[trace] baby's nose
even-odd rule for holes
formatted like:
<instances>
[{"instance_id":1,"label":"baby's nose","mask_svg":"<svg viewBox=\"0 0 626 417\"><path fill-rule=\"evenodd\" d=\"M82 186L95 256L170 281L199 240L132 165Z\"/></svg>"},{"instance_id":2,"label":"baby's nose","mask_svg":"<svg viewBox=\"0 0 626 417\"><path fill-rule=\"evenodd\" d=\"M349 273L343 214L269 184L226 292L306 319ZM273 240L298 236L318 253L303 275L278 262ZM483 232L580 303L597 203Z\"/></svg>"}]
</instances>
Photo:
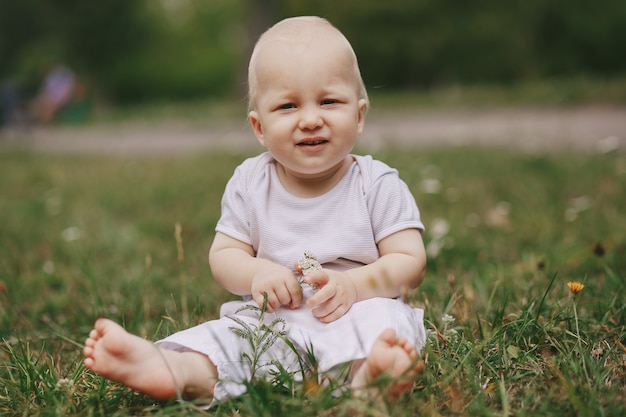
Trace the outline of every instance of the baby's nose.
<instances>
[{"instance_id":1,"label":"baby's nose","mask_svg":"<svg viewBox=\"0 0 626 417\"><path fill-rule=\"evenodd\" d=\"M300 123L299 124L300 129L313 129L321 126L324 123L318 109L307 108L309 109L303 109L301 113Z\"/></svg>"}]
</instances>

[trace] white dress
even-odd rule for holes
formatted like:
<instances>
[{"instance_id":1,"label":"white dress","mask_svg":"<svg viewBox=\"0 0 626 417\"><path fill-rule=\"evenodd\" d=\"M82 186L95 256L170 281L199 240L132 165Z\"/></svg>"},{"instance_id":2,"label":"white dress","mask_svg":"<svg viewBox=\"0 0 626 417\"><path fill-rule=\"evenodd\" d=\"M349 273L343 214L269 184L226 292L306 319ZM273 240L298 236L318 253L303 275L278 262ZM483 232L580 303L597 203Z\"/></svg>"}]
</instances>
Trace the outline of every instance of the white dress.
<instances>
[{"instance_id":1,"label":"white dress","mask_svg":"<svg viewBox=\"0 0 626 417\"><path fill-rule=\"evenodd\" d=\"M293 269L293 264L308 250L316 255L323 268L345 270L374 262L379 256L376 243L385 237L408 228L424 229L416 203L407 186L399 177L397 171L368 156L354 156L355 161L343 179L329 192L315 198L301 198L289 194L280 183L271 155L267 152L243 162L235 171L226 188L222 202L222 215L215 230L251 245L259 256ZM223 304L219 318L179 332L157 342L161 348L183 351L196 351L207 355L217 368L219 377L214 396L218 400L242 394L246 390L244 382L253 377L264 377L276 371L276 362L298 377L308 352L312 352L317 362L317 372L337 377L344 365L358 359L366 358L376 338L388 327L415 344L419 351L425 345L425 334L422 310L410 306L398 299L375 298L355 303L347 313L336 321L326 324L318 321L305 304L295 310L284 307L263 316L263 322L286 335L287 343L280 337L257 359L248 340L240 336L235 329L247 326L249 333L261 328L258 308L247 296L242 300ZM305 299L312 295L312 289L305 285L303 289Z\"/></svg>"}]
</instances>

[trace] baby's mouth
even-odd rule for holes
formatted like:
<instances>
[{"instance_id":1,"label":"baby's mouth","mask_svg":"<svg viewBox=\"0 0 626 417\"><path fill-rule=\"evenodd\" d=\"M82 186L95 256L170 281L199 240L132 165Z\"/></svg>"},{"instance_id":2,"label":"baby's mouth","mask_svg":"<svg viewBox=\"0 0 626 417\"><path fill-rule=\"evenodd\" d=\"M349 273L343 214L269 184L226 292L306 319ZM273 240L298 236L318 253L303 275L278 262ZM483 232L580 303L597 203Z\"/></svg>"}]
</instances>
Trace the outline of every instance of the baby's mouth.
<instances>
[{"instance_id":1,"label":"baby's mouth","mask_svg":"<svg viewBox=\"0 0 626 417\"><path fill-rule=\"evenodd\" d=\"M309 141L304 141L297 144L297 146L314 146L326 143L329 142L326 140L313 140Z\"/></svg>"}]
</instances>

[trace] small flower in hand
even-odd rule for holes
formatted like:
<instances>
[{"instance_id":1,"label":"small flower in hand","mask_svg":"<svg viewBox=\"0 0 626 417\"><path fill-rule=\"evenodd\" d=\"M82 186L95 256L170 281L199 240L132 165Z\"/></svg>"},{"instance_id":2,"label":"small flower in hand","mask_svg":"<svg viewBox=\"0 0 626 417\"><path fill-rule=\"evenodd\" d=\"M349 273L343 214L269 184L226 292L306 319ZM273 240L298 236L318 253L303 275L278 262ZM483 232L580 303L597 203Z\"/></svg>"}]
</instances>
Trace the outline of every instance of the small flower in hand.
<instances>
[{"instance_id":1,"label":"small flower in hand","mask_svg":"<svg viewBox=\"0 0 626 417\"><path fill-rule=\"evenodd\" d=\"M311 252L308 250L304 250L304 256L297 261L296 266L296 270L304 276L308 275L314 272L322 270L321 264L317 261L317 257ZM316 291L316 285L310 285Z\"/></svg>"}]
</instances>

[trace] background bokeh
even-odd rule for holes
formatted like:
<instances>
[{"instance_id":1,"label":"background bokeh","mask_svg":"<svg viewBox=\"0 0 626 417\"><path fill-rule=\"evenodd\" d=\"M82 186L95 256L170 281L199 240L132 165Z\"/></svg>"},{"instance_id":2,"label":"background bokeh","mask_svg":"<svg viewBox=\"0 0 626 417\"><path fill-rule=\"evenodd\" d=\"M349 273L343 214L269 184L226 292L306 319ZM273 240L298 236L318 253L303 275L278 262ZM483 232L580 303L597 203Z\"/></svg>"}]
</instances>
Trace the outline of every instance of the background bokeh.
<instances>
[{"instance_id":1,"label":"background bokeh","mask_svg":"<svg viewBox=\"0 0 626 417\"><path fill-rule=\"evenodd\" d=\"M476 0L472 1L430 0L320 0L313 2L301 0L111 0L96 2L77 0L0 0L0 79L10 79L26 97L35 94L47 70L53 65L62 63L73 69L89 88L92 97L114 103L122 103L214 97L219 98L245 95L245 68L251 46L259 33L276 21L287 16L313 14L326 17L346 34L359 56L365 80L370 89L393 90L425 90L449 85L494 84L507 85L539 79L569 77L622 77L626 72L626 56L623 45L626 34L626 3L622 0L598 0L594 2L572 2L564 0Z\"/></svg>"},{"instance_id":2,"label":"background bokeh","mask_svg":"<svg viewBox=\"0 0 626 417\"><path fill-rule=\"evenodd\" d=\"M387 415L399 417L432 416L626 416L626 129L626 1L501 0L0 0L0 416L205 416L192 402L157 402L84 369L83 343L98 316L114 319L131 332L152 341L218 316L222 303L236 298L214 282L206 259L219 215L222 192L236 165L261 151L246 120L246 67L251 48L260 33L283 17L306 14L328 17L353 43L374 105L358 148L395 168L415 196L426 225L427 277L407 301L424 309L429 341L423 353L427 369L416 381L415 392ZM380 416L381 412L338 396L332 381L311 392L281 373L272 384L257 380L246 395L219 406L211 416ZM60 64L73 73L69 99L56 108L50 107L41 85ZM573 295L568 282L584 283L584 291Z\"/></svg>"}]
</instances>

